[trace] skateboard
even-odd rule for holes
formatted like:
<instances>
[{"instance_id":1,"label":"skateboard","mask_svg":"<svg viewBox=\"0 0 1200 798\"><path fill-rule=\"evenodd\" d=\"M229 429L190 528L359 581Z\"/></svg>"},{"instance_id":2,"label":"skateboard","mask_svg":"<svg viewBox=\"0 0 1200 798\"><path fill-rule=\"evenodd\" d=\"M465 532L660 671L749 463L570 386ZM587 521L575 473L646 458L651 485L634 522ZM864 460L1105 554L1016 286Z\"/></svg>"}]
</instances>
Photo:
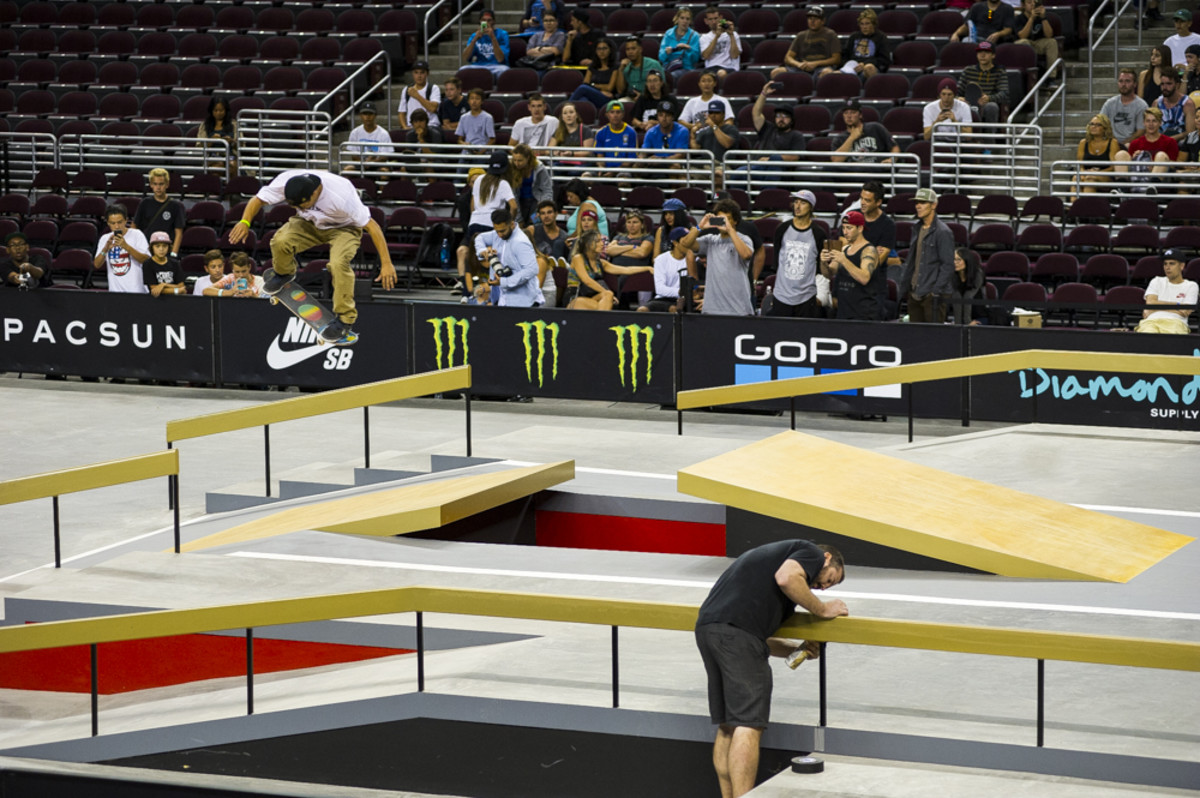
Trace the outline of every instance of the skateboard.
<instances>
[{"instance_id":1,"label":"skateboard","mask_svg":"<svg viewBox=\"0 0 1200 798\"><path fill-rule=\"evenodd\" d=\"M319 345L330 344L337 346L353 345L359 338L358 334L351 331L348 335L336 338L329 338L324 331L337 317L312 296L294 280L285 284L279 293L268 295L272 304L281 304L317 333ZM263 275L268 279L273 275Z\"/></svg>"}]
</instances>

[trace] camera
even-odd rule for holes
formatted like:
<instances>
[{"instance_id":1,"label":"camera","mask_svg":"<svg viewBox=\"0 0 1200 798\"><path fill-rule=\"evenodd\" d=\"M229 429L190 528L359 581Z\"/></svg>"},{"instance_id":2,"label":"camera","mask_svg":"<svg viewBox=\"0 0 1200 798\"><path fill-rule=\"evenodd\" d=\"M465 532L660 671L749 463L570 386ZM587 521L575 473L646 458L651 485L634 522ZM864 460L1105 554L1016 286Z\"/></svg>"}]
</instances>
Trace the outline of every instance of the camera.
<instances>
[{"instance_id":1,"label":"camera","mask_svg":"<svg viewBox=\"0 0 1200 798\"><path fill-rule=\"evenodd\" d=\"M36 286L37 282L31 273L27 272L22 272L19 277L20 286L19 286L20 290L30 290Z\"/></svg>"},{"instance_id":2,"label":"camera","mask_svg":"<svg viewBox=\"0 0 1200 798\"><path fill-rule=\"evenodd\" d=\"M493 253L487 257L487 264L489 271L500 277L508 277L513 274L513 270L509 267L501 264L499 256Z\"/></svg>"},{"instance_id":3,"label":"camera","mask_svg":"<svg viewBox=\"0 0 1200 798\"><path fill-rule=\"evenodd\" d=\"M729 30L733 28L733 23L728 20L721 20L720 27L725 30Z\"/></svg>"}]
</instances>

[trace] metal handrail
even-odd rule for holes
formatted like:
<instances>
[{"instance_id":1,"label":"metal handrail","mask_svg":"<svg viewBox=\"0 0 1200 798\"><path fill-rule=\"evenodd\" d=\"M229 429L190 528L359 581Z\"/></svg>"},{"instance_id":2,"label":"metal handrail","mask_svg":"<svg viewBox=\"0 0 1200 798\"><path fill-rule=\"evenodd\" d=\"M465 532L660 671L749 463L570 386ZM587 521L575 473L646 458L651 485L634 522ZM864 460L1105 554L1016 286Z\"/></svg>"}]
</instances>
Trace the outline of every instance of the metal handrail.
<instances>
[{"instance_id":1,"label":"metal handrail","mask_svg":"<svg viewBox=\"0 0 1200 798\"><path fill-rule=\"evenodd\" d=\"M324 134L323 142L317 137L308 136L300 153L303 157L303 164L292 162L287 168L311 167L310 155L317 151L313 143L323 144L324 161L318 168L329 168L332 158L332 124L326 111L297 111L277 109L244 109L237 114L238 150L243 169L256 171L260 180L268 181L273 175L265 168L268 160L287 158L294 161L297 154L297 147L274 147L265 145L261 132L266 125L289 126L290 132L295 132L295 126L300 123L302 132L315 130ZM312 119L322 126L310 128L305 120ZM249 136L250 131L257 133L254 137Z\"/></svg>"},{"instance_id":2,"label":"metal handrail","mask_svg":"<svg viewBox=\"0 0 1200 798\"><path fill-rule=\"evenodd\" d=\"M41 168L60 168L58 139L54 134L4 131L0 133L0 163L4 168L4 181L6 190L11 190L12 184L24 181L14 181L12 163L16 161L28 161L30 170L27 188L31 188L32 182ZM20 159L13 159L12 154L16 144L24 150ZM46 162L43 166L40 161L44 158Z\"/></svg>"},{"instance_id":3,"label":"metal handrail","mask_svg":"<svg viewBox=\"0 0 1200 798\"><path fill-rule=\"evenodd\" d=\"M1114 73L1114 79L1120 67L1118 55L1119 39L1119 28L1118 23L1120 18L1135 0L1128 0L1113 14L1113 18L1096 39L1094 35L1094 28L1097 20L1103 13L1110 0L1102 0L1101 4L1089 19L1087 44L1088 50L1088 108L1092 107L1094 103L1093 91L1094 87L1093 78L1093 66L1095 53L1109 31L1113 30L1113 51ZM1137 34L1139 48L1142 42L1142 32L1139 26ZM1111 0L1115 8L1116 0Z\"/></svg>"},{"instance_id":4,"label":"metal handrail","mask_svg":"<svg viewBox=\"0 0 1200 798\"><path fill-rule=\"evenodd\" d=\"M1148 188L1152 187L1154 196L1163 199L1191 196L1197 184L1197 172L1193 171L1184 176L1182 170L1195 168L1190 164L1183 162L1160 163L1156 162L1059 160L1051 163L1049 194L1059 196L1075 196L1080 191L1081 177L1098 167L1112 167L1111 171L1103 171L1104 180L1097 183L1097 190L1122 196L1145 196ZM1154 167L1164 167L1166 172L1149 174L1149 170ZM1145 166L1144 170L1134 171L1134 165Z\"/></svg>"},{"instance_id":5,"label":"metal handrail","mask_svg":"<svg viewBox=\"0 0 1200 798\"><path fill-rule=\"evenodd\" d=\"M449 22L431 34L429 29L431 18L443 4L450 0L439 0L428 9L423 20L424 48L424 60L428 63L431 42L451 27L457 24L457 47L460 54L464 46L462 34L462 20L465 13L477 5L482 5L482 0L469 0L464 7L462 0L458 0L457 14L451 18Z\"/></svg>"},{"instance_id":6,"label":"metal handrail","mask_svg":"<svg viewBox=\"0 0 1200 798\"><path fill-rule=\"evenodd\" d=\"M390 58L386 52L381 50L363 63L342 82L330 90L328 94L316 102L313 106L314 111L319 111L324 104L333 100L337 93L345 89L349 89L349 101L347 109L331 120L330 125L330 130L347 116L353 114L357 104L355 99L354 84L356 79L363 73L369 74L370 68L374 63L382 60L386 67L385 74L383 78L372 85L363 92L364 97L369 96L382 86L386 87L387 103L389 110L392 106L392 91L391 84L392 72Z\"/></svg>"},{"instance_id":7,"label":"metal handrail","mask_svg":"<svg viewBox=\"0 0 1200 798\"><path fill-rule=\"evenodd\" d=\"M726 187L741 187L753 196L767 188L811 188L844 191L869 180L880 180L891 194L911 193L920 188L921 160L915 153L889 153L851 154L845 162L834 162L832 158L848 154L831 151L800 151L729 150L723 157ZM760 162L759 157L776 156L793 156L796 160ZM852 159L861 156L863 160L857 161ZM734 172L746 167L745 172Z\"/></svg>"},{"instance_id":8,"label":"metal handrail","mask_svg":"<svg viewBox=\"0 0 1200 798\"><path fill-rule=\"evenodd\" d=\"M1066 97L1065 64L1064 59L1060 58L1048 67L1045 72L1020 102L1010 111L1009 118L1014 120L1032 96L1034 116L1029 120L1029 124L1038 124L1044 113L1049 109L1056 98L1060 101L1060 146L1065 144ZM1049 78L1050 74L1055 74L1056 70L1059 76L1059 85L1045 101L1044 105L1039 106L1039 91Z\"/></svg>"},{"instance_id":9,"label":"metal handrail","mask_svg":"<svg viewBox=\"0 0 1200 798\"><path fill-rule=\"evenodd\" d=\"M60 138L58 144L59 159L63 164L73 161L79 171L87 169L121 169L167 165L198 167L202 171L208 173L220 173L225 180L231 177L229 166L231 151L230 143L223 139L206 138L202 139L192 136L161 136L132 138L125 140L102 134L68 134ZM220 170L208 167L220 162Z\"/></svg>"}]
</instances>

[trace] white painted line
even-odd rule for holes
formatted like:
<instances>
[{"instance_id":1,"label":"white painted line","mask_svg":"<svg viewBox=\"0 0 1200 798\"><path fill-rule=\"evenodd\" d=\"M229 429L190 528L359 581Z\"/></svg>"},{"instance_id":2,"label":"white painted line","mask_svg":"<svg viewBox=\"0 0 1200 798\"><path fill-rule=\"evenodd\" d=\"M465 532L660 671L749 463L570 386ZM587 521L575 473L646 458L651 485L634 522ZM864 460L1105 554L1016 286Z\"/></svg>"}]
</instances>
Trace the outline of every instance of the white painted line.
<instances>
[{"instance_id":1,"label":"white painted line","mask_svg":"<svg viewBox=\"0 0 1200 798\"><path fill-rule=\"evenodd\" d=\"M1073 504L1078 508L1100 512L1113 512L1182 517L1189 518L1200 518L1200 512L1131 507L1099 505Z\"/></svg>"},{"instance_id":2,"label":"white painted line","mask_svg":"<svg viewBox=\"0 0 1200 798\"><path fill-rule=\"evenodd\" d=\"M676 475L625 470L583 467L577 466L575 470L579 473L589 473L596 474L670 480L676 480ZM510 465L524 467L524 466L543 465L543 462L504 460L496 464Z\"/></svg>"},{"instance_id":3,"label":"white painted line","mask_svg":"<svg viewBox=\"0 0 1200 798\"><path fill-rule=\"evenodd\" d=\"M371 560L244 551L237 551L226 556L283 561L289 561L435 572L611 583L697 588L709 589L715 580L677 580L657 578L482 568L414 563L383 562ZM840 598L964 606L1102 615L1112 615L1175 620L1200 620L1200 613L1193 613L1070 605L936 597L900 594L857 592L836 589L830 592Z\"/></svg>"}]
</instances>

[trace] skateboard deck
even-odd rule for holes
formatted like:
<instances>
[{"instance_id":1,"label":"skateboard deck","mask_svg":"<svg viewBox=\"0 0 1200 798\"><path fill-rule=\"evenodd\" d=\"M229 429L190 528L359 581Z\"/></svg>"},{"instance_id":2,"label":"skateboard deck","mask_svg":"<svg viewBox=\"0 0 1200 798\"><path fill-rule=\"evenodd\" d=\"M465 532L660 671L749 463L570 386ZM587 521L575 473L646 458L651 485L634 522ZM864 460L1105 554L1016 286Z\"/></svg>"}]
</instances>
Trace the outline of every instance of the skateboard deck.
<instances>
[{"instance_id":1,"label":"skateboard deck","mask_svg":"<svg viewBox=\"0 0 1200 798\"><path fill-rule=\"evenodd\" d=\"M327 309L294 280L285 285L277 294L269 295L272 304L281 304L315 331L318 335L319 343L340 346L350 345L358 341L358 334L352 332L344 338L330 339L324 333L326 327L336 319L336 315Z\"/></svg>"}]
</instances>

